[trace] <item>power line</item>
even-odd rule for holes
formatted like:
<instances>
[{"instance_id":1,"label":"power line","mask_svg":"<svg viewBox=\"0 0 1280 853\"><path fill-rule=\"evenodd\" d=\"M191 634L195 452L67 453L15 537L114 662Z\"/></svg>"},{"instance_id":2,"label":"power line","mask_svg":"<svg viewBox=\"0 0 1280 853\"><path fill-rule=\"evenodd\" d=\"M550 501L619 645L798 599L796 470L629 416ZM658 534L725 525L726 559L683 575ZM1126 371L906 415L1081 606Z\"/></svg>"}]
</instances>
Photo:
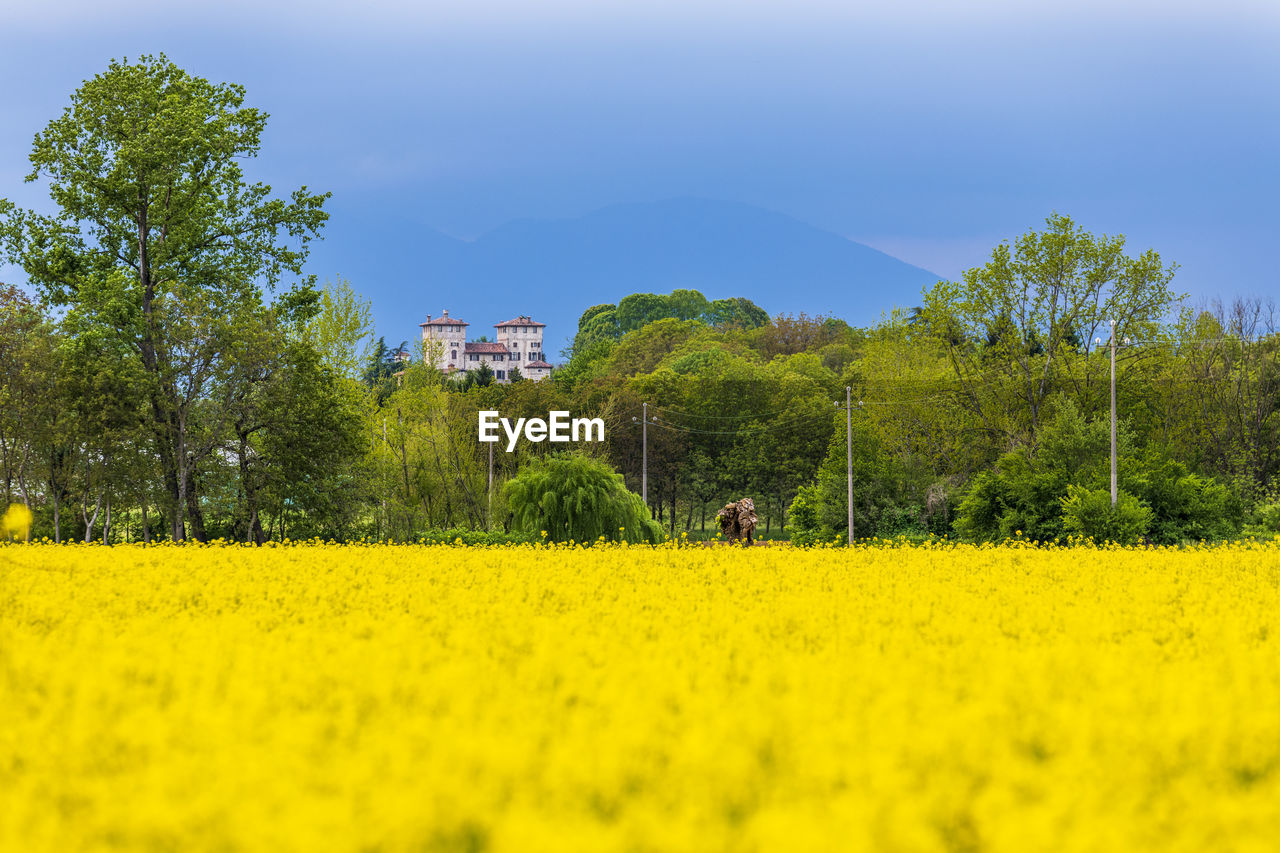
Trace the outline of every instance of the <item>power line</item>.
<instances>
[{"instance_id":1,"label":"power line","mask_svg":"<svg viewBox=\"0 0 1280 853\"><path fill-rule=\"evenodd\" d=\"M678 416L722 420L748 420L756 418L766 418L789 411L787 408L780 408L772 411L755 414L735 415L717 415L687 412L671 408L654 406L654 411Z\"/></svg>"},{"instance_id":2,"label":"power line","mask_svg":"<svg viewBox=\"0 0 1280 853\"><path fill-rule=\"evenodd\" d=\"M1132 341L1118 347L1122 349L1140 346L1165 346L1181 348L1210 345L1216 345L1232 343L1247 347L1260 345L1270 342L1263 338L1252 340L1240 337L1223 337L1219 338L1186 340L1166 340L1156 339Z\"/></svg>"},{"instance_id":3,"label":"power line","mask_svg":"<svg viewBox=\"0 0 1280 853\"><path fill-rule=\"evenodd\" d=\"M767 423L755 424L746 424L734 429L706 429L652 417L647 418L648 425L691 434L706 435L741 436L765 434L816 422L847 410L845 405L836 403L831 410L817 411ZM860 400L851 406L853 411L860 411L869 406L882 406L886 407L933 402L951 398L951 394L895 400ZM758 417L753 415L744 415L743 420ZM640 423L639 419L633 418L633 423Z\"/></svg>"},{"instance_id":4,"label":"power line","mask_svg":"<svg viewBox=\"0 0 1280 853\"><path fill-rule=\"evenodd\" d=\"M711 435L756 435L780 431L784 429L818 421L830 417L840 410L833 408L781 421L755 426L746 425L738 429L730 430L710 430L673 423L665 420L650 420L651 425L677 431L694 434Z\"/></svg>"}]
</instances>

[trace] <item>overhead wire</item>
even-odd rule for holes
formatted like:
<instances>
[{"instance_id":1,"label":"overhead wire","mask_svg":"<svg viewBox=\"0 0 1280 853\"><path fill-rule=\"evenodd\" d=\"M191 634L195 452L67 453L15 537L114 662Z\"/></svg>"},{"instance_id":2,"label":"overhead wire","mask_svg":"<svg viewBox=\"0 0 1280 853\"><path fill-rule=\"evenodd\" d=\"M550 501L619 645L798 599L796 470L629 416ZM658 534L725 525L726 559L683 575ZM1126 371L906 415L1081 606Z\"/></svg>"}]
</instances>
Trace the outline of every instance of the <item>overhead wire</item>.
<instances>
[{"instance_id":1,"label":"overhead wire","mask_svg":"<svg viewBox=\"0 0 1280 853\"><path fill-rule=\"evenodd\" d=\"M685 432L712 435L738 435L759 434L779 431L784 429L830 417L836 410L824 410L815 411L808 414L757 425L744 425L737 429L729 430L704 429L673 422L663 419L650 419L649 425Z\"/></svg>"},{"instance_id":2,"label":"overhead wire","mask_svg":"<svg viewBox=\"0 0 1280 853\"><path fill-rule=\"evenodd\" d=\"M851 407L835 400L830 411L818 411L772 421L766 420L790 410L783 408L760 413L725 415L692 412L663 406L652 406L649 411L656 413L649 421L649 425L693 434L738 436L769 433L814 421L851 408L859 410L875 406L888 407L946 401L967 393L967 388L957 387L941 389L936 393L909 398L868 400L860 399ZM1228 343L1257 343L1236 336L1185 341L1153 339L1117 341L1117 350L1134 350L1140 347L1163 345L1179 347ZM667 420L673 416L678 419L688 419L736 423L742 426L732 429L708 429ZM878 379L876 385L909 385L920 384L925 380ZM1111 344L1107 339L1097 349L1107 350ZM1170 379L1165 381L1200 381L1193 379Z\"/></svg>"},{"instance_id":3,"label":"overhead wire","mask_svg":"<svg viewBox=\"0 0 1280 853\"><path fill-rule=\"evenodd\" d=\"M769 417L789 411L787 408L780 408L769 412L740 415L718 415L690 412L654 405L650 410L684 417L690 417L720 420L749 420L755 418Z\"/></svg>"},{"instance_id":4,"label":"overhead wire","mask_svg":"<svg viewBox=\"0 0 1280 853\"><path fill-rule=\"evenodd\" d=\"M839 402L830 409L817 410L806 414L769 422L754 424L745 424L735 429L707 429L676 422L656 416L650 418L647 425L691 434L740 436L765 434L821 420L851 409L855 411L862 410L867 406L892 406L915 403L932 402L943 399L945 395L931 395L933 396L896 400L861 400L849 407ZM640 418L633 418L633 424L639 425ZM742 419L759 417L754 415L745 415Z\"/></svg>"}]
</instances>

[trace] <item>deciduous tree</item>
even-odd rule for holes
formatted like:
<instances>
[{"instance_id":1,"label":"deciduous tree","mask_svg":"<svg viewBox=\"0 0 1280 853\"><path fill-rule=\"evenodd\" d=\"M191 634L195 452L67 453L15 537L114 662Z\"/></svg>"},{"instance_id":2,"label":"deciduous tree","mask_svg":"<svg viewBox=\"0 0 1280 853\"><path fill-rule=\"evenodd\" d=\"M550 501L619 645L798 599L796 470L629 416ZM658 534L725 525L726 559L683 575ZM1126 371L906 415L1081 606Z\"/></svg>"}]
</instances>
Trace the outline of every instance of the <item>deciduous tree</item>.
<instances>
[{"instance_id":1,"label":"deciduous tree","mask_svg":"<svg viewBox=\"0 0 1280 853\"><path fill-rule=\"evenodd\" d=\"M35 138L28 181L46 179L57 213L44 216L0 201L0 234L11 261L22 267L54 305L75 308L91 295L99 302L96 318L129 344L142 366L156 448L169 501L173 538L185 538L183 458L189 427L175 370L174 317L185 309L173 297L210 315L261 298L261 286L273 286L285 275L300 275L309 240L316 236L327 218L322 208L327 195L311 193L304 186L283 199L273 197L270 186L246 180L240 162L257 154L267 114L245 105L243 86L216 83L191 75L161 55L111 62L107 70L85 83L72 95L70 106Z\"/></svg>"}]
</instances>

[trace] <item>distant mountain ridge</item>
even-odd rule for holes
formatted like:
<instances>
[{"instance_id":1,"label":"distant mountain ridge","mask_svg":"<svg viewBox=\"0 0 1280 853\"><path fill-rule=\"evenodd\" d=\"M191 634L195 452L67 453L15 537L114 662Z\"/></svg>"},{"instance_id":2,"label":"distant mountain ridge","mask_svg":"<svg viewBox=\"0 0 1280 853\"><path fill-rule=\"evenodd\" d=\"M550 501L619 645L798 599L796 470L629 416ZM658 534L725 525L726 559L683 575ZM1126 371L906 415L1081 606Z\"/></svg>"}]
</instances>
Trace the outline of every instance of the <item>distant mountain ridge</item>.
<instances>
[{"instance_id":1,"label":"distant mountain ridge","mask_svg":"<svg viewBox=\"0 0 1280 853\"><path fill-rule=\"evenodd\" d=\"M471 336L491 334L493 324L524 313L548 324L546 348L553 360L576 331L577 316L590 305L615 301L632 292L667 292L680 287L700 290L710 299L743 296L770 312L837 315L855 325L867 325L895 306L919 305L921 289L940 277L864 245L782 214L740 203L680 197L660 202L612 205L572 219L512 221L472 241L459 240L430 229L403 223L393 228L336 216L327 238L312 258L340 272L373 299L380 333L397 340L418 335L417 323L446 309L471 323ZM353 245L367 249L335 259L336 248ZM388 250L401 245L413 248L408 255Z\"/></svg>"}]
</instances>

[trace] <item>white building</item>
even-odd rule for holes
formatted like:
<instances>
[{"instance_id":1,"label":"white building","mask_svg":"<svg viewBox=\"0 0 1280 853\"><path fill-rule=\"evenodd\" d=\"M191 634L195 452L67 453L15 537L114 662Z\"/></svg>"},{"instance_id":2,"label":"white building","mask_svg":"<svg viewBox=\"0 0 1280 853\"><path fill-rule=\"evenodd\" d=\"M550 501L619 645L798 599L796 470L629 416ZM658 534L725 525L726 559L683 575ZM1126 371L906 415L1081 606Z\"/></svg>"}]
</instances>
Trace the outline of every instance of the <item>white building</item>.
<instances>
[{"instance_id":1,"label":"white building","mask_svg":"<svg viewBox=\"0 0 1280 853\"><path fill-rule=\"evenodd\" d=\"M420 325L427 359L445 374L479 369L482 364L488 364L498 382L509 383L512 368L518 369L525 378L539 380L550 376L551 366L545 360L543 345L545 324L534 321L526 315L495 324L495 342L466 341L468 322L450 316L446 309L439 318L430 316Z\"/></svg>"},{"instance_id":2,"label":"white building","mask_svg":"<svg viewBox=\"0 0 1280 853\"><path fill-rule=\"evenodd\" d=\"M495 324L496 333L495 340L507 348L509 367L515 366L525 378L538 380L550 375L551 365L546 362L543 346L545 324L534 321L527 315L522 315L513 319Z\"/></svg>"}]
</instances>

